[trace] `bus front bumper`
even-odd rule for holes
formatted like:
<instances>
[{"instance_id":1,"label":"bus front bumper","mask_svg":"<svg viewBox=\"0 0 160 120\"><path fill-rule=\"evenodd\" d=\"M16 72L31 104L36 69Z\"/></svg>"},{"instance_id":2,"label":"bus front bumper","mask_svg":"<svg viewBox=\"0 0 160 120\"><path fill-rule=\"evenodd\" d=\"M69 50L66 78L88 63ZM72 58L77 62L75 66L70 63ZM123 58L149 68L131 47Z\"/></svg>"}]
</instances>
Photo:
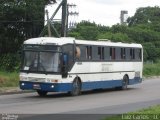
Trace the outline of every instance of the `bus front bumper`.
<instances>
[{"instance_id":1,"label":"bus front bumper","mask_svg":"<svg viewBox=\"0 0 160 120\"><path fill-rule=\"evenodd\" d=\"M38 90L50 92L64 92L71 91L71 84L69 83L41 83L37 82L39 83L35 82L25 81L21 81L19 82L20 88L20 89L25 90Z\"/></svg>"}]
</instances>

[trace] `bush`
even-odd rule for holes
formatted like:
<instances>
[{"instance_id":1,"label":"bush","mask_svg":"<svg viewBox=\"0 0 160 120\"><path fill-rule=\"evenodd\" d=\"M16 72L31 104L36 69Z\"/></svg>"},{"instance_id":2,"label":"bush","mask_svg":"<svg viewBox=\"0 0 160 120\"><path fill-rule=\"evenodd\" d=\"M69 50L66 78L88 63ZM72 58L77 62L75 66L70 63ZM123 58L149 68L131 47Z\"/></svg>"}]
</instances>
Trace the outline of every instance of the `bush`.
<instances>
[{"instance_id":1,"label":"bush","mask_svg":"<svg viewBox=\"0 0 160 120\"><path fill-rule=\"evenodd\" d=\"M18 71L20 66L20 58L19 54L15 53L17 54L9 53L8 54L4 54L0 55L0 70L12 72L10 71Z\"/></svg>"},{"instance_id":2,"label":"bush","mask_svg":"<svg viewBox=\"0 0 160 120\"><path fill-rule=\"evenodd\" d=\"M160 66L160 62L156 62L158 63L151 63L153 64L149 63L146 63L144 64L143 75L147 77L148 76L159 76L160 74L160 67L157 66Z\"/></svg>"},{"instance_id":3,"label":"bush","mask_svg":"<svg viewBox=\"0 0 160 120\"><path fill-rule=\"evenodd\" d=\"M0 71L0 87L17 87L19 83L19 76L18 72L12 72Z\"/></svg>"}]
</instances>

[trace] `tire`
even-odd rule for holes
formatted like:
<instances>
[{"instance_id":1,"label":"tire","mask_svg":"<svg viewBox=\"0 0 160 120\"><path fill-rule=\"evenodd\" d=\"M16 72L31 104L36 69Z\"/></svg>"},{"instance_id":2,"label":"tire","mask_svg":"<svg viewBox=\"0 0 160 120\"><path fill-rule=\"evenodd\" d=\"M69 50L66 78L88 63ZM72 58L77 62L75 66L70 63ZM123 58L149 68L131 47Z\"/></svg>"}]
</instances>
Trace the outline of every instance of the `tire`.
<instances>
[{"instance_id":1,"label":"tire","mask_svg":"<svg viewBox=\"0 0 160 120\"><path fill-rule=\"evenodd\" d=\"M80 80L77 79L79 78L75 78L75 79L72 84L72 89L70 93L71 96L77 96L81 94L81 84Z\"/></svg>"},{"instance_id":2,"label":"tire","mask_svg":"<svg viewBox=\"0 0 160 120\"><path fill-rule=\"evenodd\" d=\"M47 91L45 91L37 90L38 95L42 97L46 96L47 95Z\"/></svg>"},{"instance_id":3,"label":"tire","mask_svg":"<svg viewBox=\"0 0 160 120\"><path fill-rule=\"evenodd\" d=\"M128 79L129 81L128 76L125 75L123 78L121 90L127 90L128 86Z\"/></svg>"}]
</instances>

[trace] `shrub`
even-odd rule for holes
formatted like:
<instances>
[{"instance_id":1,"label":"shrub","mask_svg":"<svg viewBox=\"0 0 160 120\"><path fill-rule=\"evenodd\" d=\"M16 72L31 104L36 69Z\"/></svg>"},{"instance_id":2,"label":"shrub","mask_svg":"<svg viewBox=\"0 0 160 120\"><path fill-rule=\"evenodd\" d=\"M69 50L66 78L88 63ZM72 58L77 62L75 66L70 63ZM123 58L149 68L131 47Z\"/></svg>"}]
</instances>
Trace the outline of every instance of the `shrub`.
<instances>
[{"instance_id":1,"label":"shrub","mask_svg":"<svg viewBox=\"0 0 160 120\"><path fill-rule=\"evenodd\" d=\"M7 71L11 71L9 72L14 71L18 71L20 66L20 58L19 54L15 53L17 54L9 53L8 54L4 54L0 55L0 70Z\"/></svg>"}]
</instances>

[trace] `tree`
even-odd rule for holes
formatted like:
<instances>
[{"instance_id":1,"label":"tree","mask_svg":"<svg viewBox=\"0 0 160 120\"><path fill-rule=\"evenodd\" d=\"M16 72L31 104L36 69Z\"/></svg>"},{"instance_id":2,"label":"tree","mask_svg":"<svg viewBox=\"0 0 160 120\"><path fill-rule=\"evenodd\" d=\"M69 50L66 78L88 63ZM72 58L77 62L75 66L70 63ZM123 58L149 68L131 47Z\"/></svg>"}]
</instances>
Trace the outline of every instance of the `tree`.
<instances>
[{"instance_id":1,"label":"tree","mask_svg":"<svg viewBox=\"0 0 160 120\"><path fill-rule=\"evenodd\" d=\"M103 34L99 34L98 38L101 39L107 39L112 41L113 42L131 42L131 41L127 34L120 33L116 33L106 32L105 34L101 33Z\"/></svg>"},{"instance_id":2,"label":"tree","mask_svg":"<svg viewBox=\"0 0 160 120\"><path fill-rule=\"evenodd\" d=\"M97 39L99 32L97 28L97 25L94 23L92 23L88 21L84 21L80 22L77 26L77 28L72 30L69 32L69 36L74 37L78 39L93 40L97 40Z\"/></svg>"},{"instance_id":3,"label":"tree","mask_svg":"<svg viewBox=\"0 0 160 120\"><path fill-rule=\"evenodd\" d=\"M158 22L156 21L160 21L160 16L159 18L160 14L160 8L157 6L153 7L144 7L137 9L137 10L134 16L129 18L127 21L128 21L129 26L131 26L139 24L154 24Z\"/></svg>"},{"instance_id":4,"label":"tree","mask_svg":"<svg viewBox=\"0 0 160 120\"><path fill-rule=\"evenodd\" d=\"M0 6L0 53L13 53L20 49L20 47L25 39L26 39L39 36L40 33L44 26L44 11L45 5L52 2L52 3L57 2L54 0L2 0Z\"/></svg>"},{"instance_id":5,"label":"tree","mask_svg":"<svg viewBox=\"0 0 160 120\"><path fill-rule=\"evenodd\" d=\"M147 60L151 60L155 61L159 58L160 58L158 49L157 49L153 43L147 42L149 43L145 43L143 44L144 48L144 51L148 52L147 53L147 57L146 58Z\"/></svg>"},{"instance_id":6,"label":"tree","mask_svg":"<svg viewBox=\"0 0 160 120\"><path fill-rule=\"evenodd\" d=\"M20 56L16 54L18 50L20 50L22 44L24 40L34 37L38 37L40 33L44 26L44 11L45 5L51 2L51 1L55 2L55 0L1 0L0 7L0 69L12 71L13 70L18 70L20 61L19 57Z\"/></svg>"}]
</instances>

